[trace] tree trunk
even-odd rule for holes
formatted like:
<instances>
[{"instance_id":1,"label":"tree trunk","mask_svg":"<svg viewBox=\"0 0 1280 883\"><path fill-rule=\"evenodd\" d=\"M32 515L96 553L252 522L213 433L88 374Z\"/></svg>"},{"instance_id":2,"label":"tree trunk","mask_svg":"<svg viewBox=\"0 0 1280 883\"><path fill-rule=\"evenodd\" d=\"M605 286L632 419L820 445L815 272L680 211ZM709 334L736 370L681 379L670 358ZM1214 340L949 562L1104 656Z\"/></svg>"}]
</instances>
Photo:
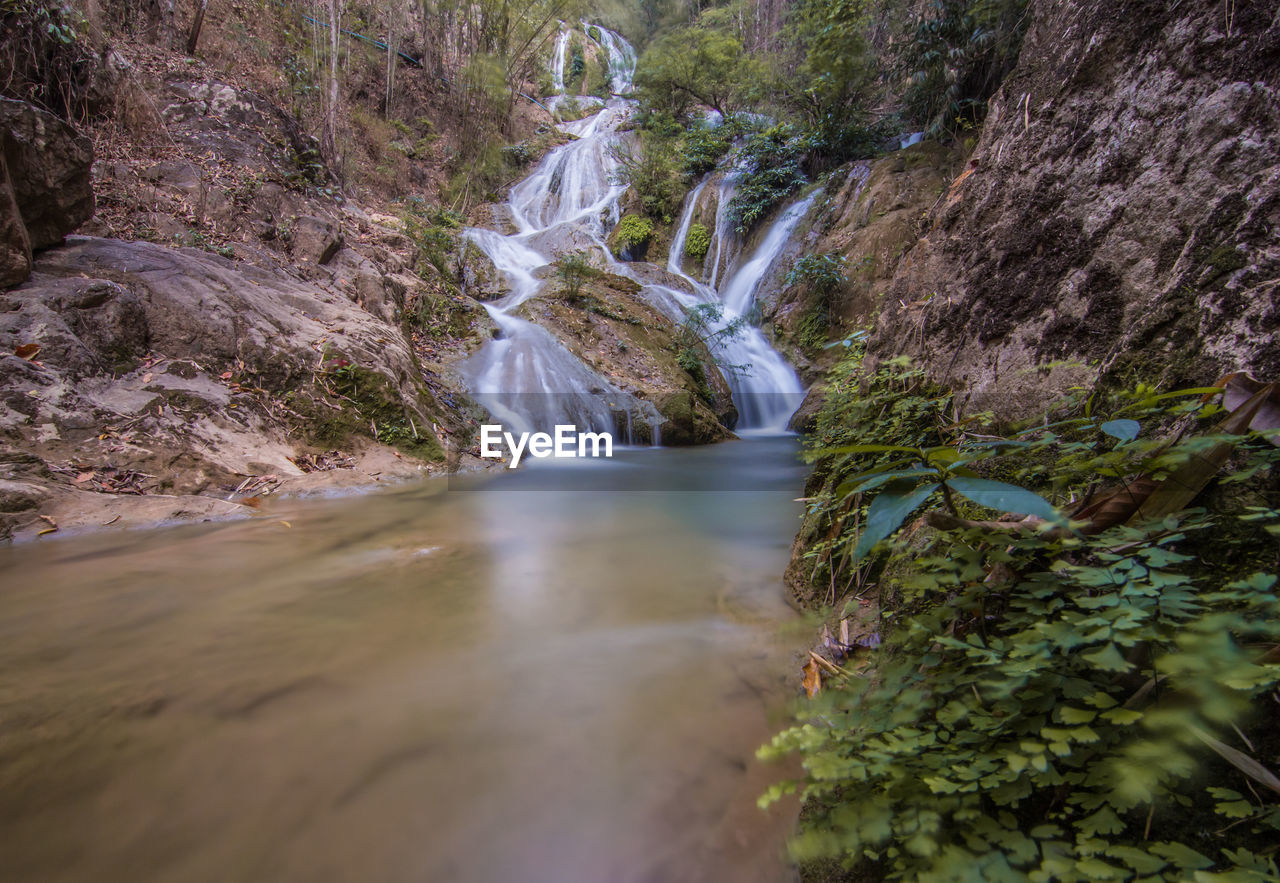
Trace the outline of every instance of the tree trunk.
<instances>
[{"instance_id":1,"label":"tree trunk","mask_svg":"<svg viewBox=\"0 0 1280 883\"><path fill-rule=\"evenodd\" d=\"M339 98L339 64L341 19L340 12L340 0L328 0L329 22L329 37L327 97L322 137L326 159L336 167L338 158L337 143L337 125Z\"/></svg>"},{"instance_id":2,"label":"tree trunk","mask_svg":"<svg viewBox=\"0 0 1280 883\"><path fill-rule=\"evenodd\" d=\"M384 104L384 117L389 119L391 115L391 106L394 88L394 77L397 63L396 40L396 30L398 23L398 6L396 0L391 0L388 11L386 82L386 90Z\"/></svg>"},{"instance_id":3,"label":"tree trunk","mask_svg":"<svg viewBox=\"0 0 1280 883\"><path fill-rule=\"evenodd\" d=\"M195 55L207 7L208 0L199 0L189 33L186 48L187 55L191 56Z\"/></svg>"}]
</instances>

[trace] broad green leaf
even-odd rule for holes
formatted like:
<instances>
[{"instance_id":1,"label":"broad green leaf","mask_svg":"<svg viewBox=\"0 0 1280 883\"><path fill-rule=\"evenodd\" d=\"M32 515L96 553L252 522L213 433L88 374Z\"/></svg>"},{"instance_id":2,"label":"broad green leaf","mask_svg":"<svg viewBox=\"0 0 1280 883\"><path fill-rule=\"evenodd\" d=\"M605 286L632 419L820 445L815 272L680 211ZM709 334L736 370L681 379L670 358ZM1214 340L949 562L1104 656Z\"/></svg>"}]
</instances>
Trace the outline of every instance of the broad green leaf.
<instances>
[{"instance_id":1,"label":"broad green leaf","mask_svg":"<svg viewBox=\"0 0 1280 883\"><path fill-rule=\"evenodd\" d=\"M1060 521L1061 517L1050 503L1039 495L1018 486L988 479L961 477L951 477L945 483L954 491L982 506L1001 511L1035 516L1051 521Z\"/></svg>"},{"instance_id":2,"label":"broad green leaf","mask_svg":"<svg viewBox=\"0 0 1280 883\"><path fill-rule=\"evenodd\" d=\"M1076 823L1077 827L1086 834L1091 836L1100 833L1118 833L1124 830L1124 823L1109 806L1104 806L1098 811Z\"/></svg>"},{"instance_id":3,"label":"broad green leaf","mask_svg":"<svg viewBox=\"0 0 1280 883\"><path fill-rule=\"evenodd\" d=\"M913 511L925 501L941 485L934 483L916 489L904 495L885 491L876 496L869 507L866 521L853 556L855 560L863 557L879 542L893 533Z\"/></svg>"},{"instance_id":4,"label":"broad green leaf","mask_svg":"<svg viewBox=\"0 0 1280 883\"><path fill-rule=\"evenodd\" d=\"M1117 650L1115 645L1110 643L1101 649L1092 653L1083 654L1082 658L1097 668L1109 672L1122 672L1127 671L1132 667Z\"/></svg>"},{"instance_id":5,"label":"broad green leaf","mask_svg":"<svg viewBox=\"0 0 1280 883\"><path fill-rule=\"evenodd\" d=\"M815 453L822 456L852 453L877 453L898 452L920 454L920 449L912 447L875 444L858 444L820 450Z\"/></svg>"},{"instance_id":6,"label":"broad green leaf","mask_svg":"<svg viewBox=\"0 0 1280 883\"><path fill-rule=\"evenodd\" d=\"M1105 434L1124 442L1130 441L1136 438L1140 430L1140 425L1137 420L1127 419L1118 419L1105 422L1098 428Z\"/></svg>"},{"instance_id":7,"label":"broad green leaf","mask_svg":"<svg viewBox=\"0 0 1280 883\"><path fill-rule=\"evenodd\" d=\"M864 492L898 479L909 478L919 478L927 476L937 477L937 470L920 468L916 469L885 472L870 476L860 481L851 481L840 485L837 489L837 496L843 497L856 492Z\"/></svg>"},{"instance_id":8,"label":"broad green leaf","mask_svg":"<svg viewBox=\"0 0 1280 883\"><path fill-rule=\"evenodd\" d=\"M1167 859L1179 868L1184 870L1193 869L1197 870L1210 867L1213 863L1209 858L1181 843L1175 842L1168 842L1164 843L1154 843L1149 848L1150 852Z\"/></svg>"}]
</instances>

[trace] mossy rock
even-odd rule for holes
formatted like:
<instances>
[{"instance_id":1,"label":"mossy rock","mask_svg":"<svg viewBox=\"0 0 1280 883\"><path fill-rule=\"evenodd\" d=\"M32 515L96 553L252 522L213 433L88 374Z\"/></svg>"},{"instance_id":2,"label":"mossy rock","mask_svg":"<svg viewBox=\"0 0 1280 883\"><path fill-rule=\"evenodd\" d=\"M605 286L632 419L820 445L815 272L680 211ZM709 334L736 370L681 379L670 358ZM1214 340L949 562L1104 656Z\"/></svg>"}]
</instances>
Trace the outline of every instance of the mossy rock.
<instances>
[{"instance_id":1,"label":"mossy rock","mask_svg":"<svg viewBox=\"0 0 1280 883\"><path fill-rule=\"evenodd\" d=\"M687 232L684 247L684 256L689 259L700 263L704 260L709 250L712 240L710 231L703 223L693 223Z\"/></svg>"},{"instance_id":2,"label":"mossy rock","mask_svg":"<svg viewBox=\"0 0 1280 883\"><path fill-rule=\"evenodd\" d=\"M298 426L308 443L324 449L341 448L355 437L370 438L424 461L439 462L445 460L445 453L431 427L431 418L422 416L425 410L410 409L391 380L381 373L355 366L348 366L327 375L328 386L341 398L328 397L322 388L296 392L289 397L289 407L301 417ZM419 390L419 400L428 399L426 392Z\"/></svg>"},{"instance_id":3,"label":"mossy rock","mask_svg":"<svg viewBox=\"0 0 1280 883\"><path fill-rule=\"evenodd\" d=\"M708 352L702 351L705 377L696 378L680 366L676 342L677 328L670 319L637 296L642 288L635 281L603 272L583 285L576 296L556 292L535 297L521 305L516 314L548 329L587 366L638 397L651 401L667 420L660 428L662 445L687 445L711 443L734 437L729 429L738 419L729 388Z\"/></svg>"},{"instance_id":4,"label":"mossy rock","mask_svg":"<svg viewBox=\"0 0 1280 883\"><path fill-rule=\"evenodd\" d=\"M626 214L610 235L608 244L611 251L620 261L646 261L649 247L654 235L654 223L652 219L636 214Z\"/></svg>"},{"instance_id":5,"label":"mossy rock","mask_svg":"<svg viewBox=\"0 0 1280 883\"><path fill-rule=\"evenodd\" d=\"M659 426L662 446L676 447L711 444L733 438L733 434L721 423L699 394L686 390L679 390L654 400L654 405L667 420Z\"/></svg>"}]
</instances>

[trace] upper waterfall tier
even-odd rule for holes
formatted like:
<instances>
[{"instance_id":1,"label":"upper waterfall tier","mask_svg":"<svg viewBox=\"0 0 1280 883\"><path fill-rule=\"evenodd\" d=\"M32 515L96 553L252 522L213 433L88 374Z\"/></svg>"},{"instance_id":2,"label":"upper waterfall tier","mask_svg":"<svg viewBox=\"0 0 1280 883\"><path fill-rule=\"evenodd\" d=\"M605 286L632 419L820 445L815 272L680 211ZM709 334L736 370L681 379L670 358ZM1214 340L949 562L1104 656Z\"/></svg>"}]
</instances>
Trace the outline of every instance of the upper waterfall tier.
<instances>
[{"instance_id":1,"label":"upper waterfall tier","mask_svg":"<svg viewBox=\"0 0 1280 883\"><path fill-rule=\"evenodd\" d=\"M618 262L606 245L606 237L621 215L620 202L628 187L619 180L618 150L635 103L623 97L631 91L636 65L635 51L619 34L583 23L583 31L596 36L608 59L613 97L595 114L559 127L575 139L552 150L509 194L507 208L518 232L508 235L475 227L464 234L490 258L507 283L508 295L486 306L501 336L458 365L471 389L492 413L510 424L546 430L557 423L571 423L600 431L649 424L650 432L626 432L638 439L658 439L661 416L650 402L635 397L581 362L549 332L514 312L542 289L549 265L562 253L588 251L611 272L640 283L640 296L679 323L698 305L716 305L721 315L713 330L741 324L737 334L714 335L707 342L728 383L744 429L782 431L805 392L795 372L769 344L762 331L745 320L752 311L756 290L765 271L777 258L813 197L783 212L750 258L725 275L723 300L714 287L729 231L718 217L715 247L717 258L710 287L682 273L674 248L666 270L653 265ZM552 60L552 80L563 93L563 69L572 31L565 26L556 39ZM687 235L692 207L705 183L688 199L677 237L680 250ZM732 178L720 184L720 215L734 187Z\"/></svg>"}]
</instances>

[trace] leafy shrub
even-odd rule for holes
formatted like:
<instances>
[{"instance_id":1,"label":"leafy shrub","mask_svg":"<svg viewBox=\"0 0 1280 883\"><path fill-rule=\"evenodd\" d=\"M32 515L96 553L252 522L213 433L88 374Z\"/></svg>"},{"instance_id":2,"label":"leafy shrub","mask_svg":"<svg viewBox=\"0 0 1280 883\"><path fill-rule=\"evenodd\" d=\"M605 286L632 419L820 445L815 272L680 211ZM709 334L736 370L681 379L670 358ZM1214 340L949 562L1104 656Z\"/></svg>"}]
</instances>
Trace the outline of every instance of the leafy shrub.
<instances>
[{"instance_id":1,"label":"leafy shrub","mask_svg":"<svg viewBox=\"0 0 1280 883\"><path fill-rule=\"evenodd\" d=\"M846 279L845 275L847 260L846 256L836 253L820 253L805 256L797 260L784 280L788 286L802 286L813 292L825 296L832 293L845 283Z\"/></svg>"},{"instance_id":2,"label":"leafy shrub","mask_svg":"<svg viewBox=\"0 0 1280 883\"><path fill-rule=\"evenodd\" d=\"M903 364L860 377L856 351L837 373L817 428L823 487L810 504L828 516L828 559L864 557L918 506L937 499L955 514L914 535L911 555L890 559L881 576L880 646L870 652L871 678L841 676L804 713L806 721L778 735L763 756L800 752L805 761L806 821L793 849L798 858L836 857L846 866L896 878L945 880L1268 879L1278 873L1273 854L1280 818L1274 776L1260 760L1275 755L1280 667L1265 650L1280 641L1280 602L1273 573L1280 512L1269 506L1280 452L1254 436L1188 436L1179 444L1140 435L1143 426L1194 426L1220 409L1183 396L1162 397L1147 388L1117 399L1110 421L1095 415L1091 399L1011 437L981 436L950 414L950 398ZM1027 512L1046 504L1028 490L989 477L1009 478L1061 499L1100 477L1179 476L1234 445L1236 469L1223 482L1255 486L1255 494L1217 494L1206 508L1183 510L1146 524L1094 521L1067 529L978 521L989 508ZM763 798L766 803L802 783L782 783Z\"/></svg>"},{"instance_id":3,"label":"leafy shrub","mask_svg":"<svg viewBox=\"0 0 1280 883\"><path fill-rule=\"evenodd\" d=\"M648 106L668 112L676 118L684 118L691 107L704 105L726 115L739 106L745 94L745 87L753 81L756 71L752 60L735 35L712 28L686 27L669 31L650 44L638 62L635 80L640 99Z\"/></svg>"},{"instance_id":4,"label":"leafy shrub","mask_svg":"<svg viewBox=\"0 0 1280 883\"><path fill-rule=\"evenodd\" d=\"M642 254L647 247L654 233L654 223L650 218L634 214L628 214L622 218L613 235L613 253L620 258L634 257Z\"/></svg>"},{"instance_id":5,"label":"leafy shrub","mask_svg":"<svg viewBox=\"0 0 1280 883\"><path fill-rule=\"evenodd\" d=\"M692 223L687 232L684 249L684 255L692 260L700 262L705 259L710 247L712 239L710 232L706 226L700 223Z\"/></svg>"},{"instance_id":6,"label":"leafy shrub","mask_svg":"<svg viewBox=\"0 0 1280 883\"><path fill-rule=\"evenodd\" d=\"M430 264L448 279L453 276L450 260L457 252L463 220L459 214L443 207L428 203L418 198L409 200L402 215L406 233L414 242L420 258Z\"/></svg>"},{"instance_id":7,"label":"leafy shrub","mask_svg":"<svg viewBox=\"0 0 1280 883\"><path fill-rule=\"evenodd\" d=\"M580 298L582 286L587 282L600 276L600 271L592 265L588 256L580 251L561 256L558 260L556 266L556 275L569 299L575 302Z\"/></svg>"},{"instance_id":8,"label":"leafy shrub","mask_svg":"<svg viewBox=\"0 0 1280 883\"><path fill-rule=\"evenodd\" d=\"M638 152L625 144L614 148L614 155L619 164L614 178L617 182L631 187L639 199L642 209L647 216L668 225L678 212L687 186L678 152L678 142L646 131L642 132Z\"/></svg>"},{"instance_id":9,"label":"leafy shrub","mask_svg":"<svg viewBox=\"0 0 1280 883\"><path fill-rule=\"evenodd\" d=\"M571 94L578 93L586 72L586 61L583 47L580 40L574 38L570 46L568 70L565 77L566 91Z\"/></svg>"},{"instance_id":10,"label":"leafy shrub","mask_svg":"<svg viewBox=\"0 0 1280 883\"><path fill-rule=\"evenodd\" d=\"M80 121L88 114L92 75L98 65L91 42L84 37L89 33L88 21L71 5L35 0L1 0L0 5L0 78L5 96L28 101L68 120Z\"/></svg>"},{"instance_id":11,"label":"leafy shrub","mask_svg":"<svg viewBox=\"0 0 1280 883\"><path fill-rule=\"evenodd\" d=\"M708 364L726 370L744 370L750 366L732 365L724 361L717 353L722 343L737 336L746 325L746 318L738 317L729 322L724 322L723 309L719 304L705 303L684 309L685 317L678 329L673 342L677 363L697 384L699 396L709 402L713 399L707 372Z\"/></svg>"},{"instance_id":12,"label":"leafy shrub","mask_svg":"<svg viewBox=\"0 0 1280 883\"><path fill-rule=\"evenodd\" d=\"M728 207L729 216L739 234L745 235L778 204L804 184L807 179L802 167L804 147L792 126L784 124L750 137L741 150L743 172L735 194Z\"/></svg>"},{"instance_id":13,"label":"leafy shrub","mask_svg":"<svg viewBox=\"0 0 1280 883\"><path fill-rule=\"evenodd\" d=\"M925 15L920 17L914 33L900 44L897 65L906 85L903 97L908 113L934 137L952 128L959 122L977 123L985 113L986 102L1016 63L1027 23L1027 0L932 0Z\"/></svg>"},{"instance_id":14,"label":"leafy shrub","mask_svg":"<svg viewBox=\"0 0 1280 883\"><path fill-rule=\"evenodd\" d=\"M714 170L731 148L734 135L733 126L723 125L718 127L702 126L692 127L685 137L683 148L685 174L692 176L698 176Z\"/></svg>"}]
</instances>

